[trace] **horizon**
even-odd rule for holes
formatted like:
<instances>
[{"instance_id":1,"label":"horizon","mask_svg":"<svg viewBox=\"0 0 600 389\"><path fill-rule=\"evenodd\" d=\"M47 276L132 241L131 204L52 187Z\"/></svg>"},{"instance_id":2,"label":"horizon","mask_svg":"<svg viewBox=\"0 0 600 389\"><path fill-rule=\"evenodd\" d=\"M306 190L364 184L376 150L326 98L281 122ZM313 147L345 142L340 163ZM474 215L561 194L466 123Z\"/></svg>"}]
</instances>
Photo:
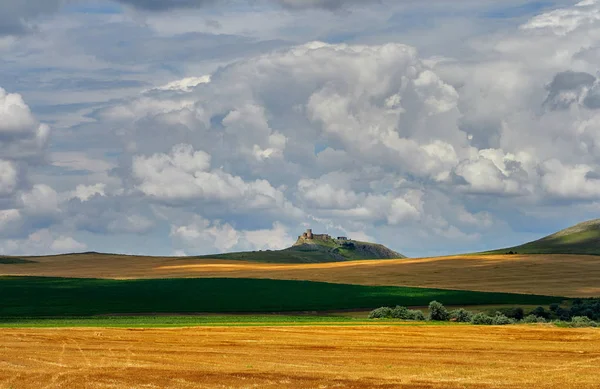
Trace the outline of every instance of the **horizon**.
<instances>
[{"instance_id":1,"label":"horizon","mask_svg":"<svg viewBox=\"0 0 600 389\"><path fill-rule=\"evenodd\" d=\"M431 257L484 251L519 245L600 216L600 70L597 64L600 52L600 1L455 0L449 12L447 2L326 0L274 0L215 2L195 0L159 3L148 0L33 0L13 6L5 1L0 7L0 256L29 256L84 252L163 256L191 256L235 252L284 249L304 229L380 244L409 257Z\"/></svg>"}]
</instances>

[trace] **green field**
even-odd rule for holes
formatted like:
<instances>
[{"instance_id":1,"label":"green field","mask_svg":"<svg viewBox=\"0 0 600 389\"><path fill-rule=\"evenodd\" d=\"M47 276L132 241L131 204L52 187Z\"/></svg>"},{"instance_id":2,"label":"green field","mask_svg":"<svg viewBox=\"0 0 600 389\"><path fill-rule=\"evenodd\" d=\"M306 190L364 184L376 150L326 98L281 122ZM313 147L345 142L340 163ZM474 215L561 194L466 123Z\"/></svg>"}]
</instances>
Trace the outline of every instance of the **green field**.
<instances>
[{"instance_id":1,"label":"green field","mask_svg":"<svg viewBox=\"0 0 600 389\"><path fill-rule=\"evenodd\" d=\"M563 300L557 297L398 287L365 286L296 281L246 279L164 279L142 280L114 280L26 277L0 277L0 317L47 317L168 313L176 315L190 313L249 313L326 311L350 309L371 309L382 306L404 305L409 306L423 306L435 299L447 305L480 305L497 304L530 305L535 304L544 305Z\"/></svg>"},{"instance_id":2,"label":"green field","mask_svg":"<svg viewBox=\"0 0 600 389\"><path fill-rule=\"evenodd\" d=\"M581 223L535 241L530 242L517 246L485 252L481 254L505 254L511 251L520 254L570 254L593 255L600 255L600 219L596 219Z\"/></svg>"},{"instance_id":3,"label":"green field","mask_svg":"<svg viewBox=\"0 0 600 389\"><path fill-rule=\"evenodd\" d=\"M302 315L231 315L214 316L199 315L197 316L100 316L53 318L0 318L0 328L16 328L20 327L29 328L85 327L136 328L162 328L205 326L246 326L295 325L324 324L330 323L341 324L363 323L367 320L344 316L328 315L324 316Z\"/></svg>"}]
</instances>

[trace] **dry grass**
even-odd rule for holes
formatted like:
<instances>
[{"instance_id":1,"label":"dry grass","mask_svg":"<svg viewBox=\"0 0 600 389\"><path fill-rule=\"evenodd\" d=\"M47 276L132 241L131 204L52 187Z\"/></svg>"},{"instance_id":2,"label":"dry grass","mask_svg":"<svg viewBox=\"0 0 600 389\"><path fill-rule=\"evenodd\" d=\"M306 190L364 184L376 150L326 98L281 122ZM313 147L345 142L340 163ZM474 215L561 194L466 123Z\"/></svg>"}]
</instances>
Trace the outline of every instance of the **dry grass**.
<instances>
[{"instance_id":1,"label":"dry grass","mask_svg":"<svg viewBox=\"0 0 600 389\"><path fill-rule=\"evenodd\" d=\"M397 326L382 325L362 327L235 327L168 329L10 329L0 330L0 388L31 389L54 388L274 388L551 388L597 388L600 377L600 331L589 329L560 329L551 327Z\"/></svg>"},{"instance_id":2,"label":"dry grass","mask_svg":"<svg viewBox=\"0 0 600 389\"><path fill-rule=\"evenodd\" d=\"M216 277L239 278L262 278L304 280L369 285L405 286L501 292L526 293L575 297L600 297L600 257L577 255L511 255L463 256L432 258L291 265L287 264L270 264L233 261L117 256L100 256L96 254L62 256L31 258L39 263L28 264L0 265L0 275L22 275L127 279L132 278L209 278Z\"/></svg>"}]
</instances>

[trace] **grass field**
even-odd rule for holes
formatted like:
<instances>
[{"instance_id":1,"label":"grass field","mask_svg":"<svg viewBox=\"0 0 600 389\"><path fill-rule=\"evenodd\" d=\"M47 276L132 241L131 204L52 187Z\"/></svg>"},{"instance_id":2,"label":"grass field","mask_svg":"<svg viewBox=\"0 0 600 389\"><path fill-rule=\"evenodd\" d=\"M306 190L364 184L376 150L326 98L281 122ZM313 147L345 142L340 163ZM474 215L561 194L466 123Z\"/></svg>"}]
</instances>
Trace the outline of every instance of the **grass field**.
<instances>
[{"instance_id":1,"label":"grass field","mask_svg":"<svg viewBox=\"0 0 600 389\"><path fill-rule=\"evenodd\" d=\"M450 305L504 304L547 304L562 300L555 297L399 287L382 287L294 281L247 279L173 279L127 280L70 279L25 277L2 277L0 281L0 317L77 316L116 314L184 313L207 312L221 313L230 312L273 312L322 311L348 309L370 309L386 305L424 306L434 299Z\"/></svg>"},{"instance_id":2,"label":"grass field","mask_svg":"<svg viewBox=\"0 0 600 389\"><path fill-rule=\"evenodd\" d=\"M521 254L571 254L594 255L600 255L600 219L596 219L581 223L540 239L517 246L484 252L488 254L503 254L512 251Z\"/></svg>"},{"instance_id":3,"label":"grass field","mask_svg":"<svg viewBox=\"0 0 600 389\"><path fill-rule=\"evenodd\" d=\"M231 327L205 327L178 329L108 329L104 328L52 329L0 329L0 387L19 389L57 388L124 389L156 387L180 389L189 388L399 388L424 389L465 388L470 389L531 388L596 389L600 380L600 330L586 329L566 329L538 326L480 327L476 326L381 326Z\"/></svg>"},{"instance_id":4,"label":"grass field","mask_svg":"<svg viewBox=\"0 0 600 389\"><path fill-rule=\"evenodd\" d=\"M40 276L59 277L120 279L147 278L248 278L302 280L348 284L418 287L565 296L570 297L600 297L600 258L584 255L477 255L416 259L389 260L295 265L289 264L249 263L237 261L204 260L126 256L118 255L101 255L87 254L26 258L37 263L24 264L0 265L0 275Z\"/></svg>"},{"instance_id":5,"label":"grass field","mask_svg":"<svg viewBox=\"0 0 600 389\"><path fill-rule=\"evenodd\" d=\"M275 325L279 326L318 325L353 325L357 324L364 325L376 325L385 322L393 322L392 320L384 321L376 321L342 315L271 315L260 315L251 314L247 315L207 315L169 316L165 315L151 316L101 316L79 317L49 318L5 318L0 318L0 328L53 328L76 327L83 328L87 327L104 328L169 328L207 326L270 326Z\"/></svg>"},{"instance_id":6,"label":"grass field","mask_svg":"<svg viewBox=\"0 0 600 389\"><path fill-rule=\"evenodd\" d=\"M398 259L405 258L402 254L394 252L381 245L366 242L352 241L356 248L354 249L344 246L333 240L323 241L319 240L310 245L296 246L281 250L270 251L259 251L227 253L194 257L194 259L213 259L230 260L267 263L288 263L293 264L338 262L342 261L389 259L390 258Z\"/></svg>"}]
</instances>

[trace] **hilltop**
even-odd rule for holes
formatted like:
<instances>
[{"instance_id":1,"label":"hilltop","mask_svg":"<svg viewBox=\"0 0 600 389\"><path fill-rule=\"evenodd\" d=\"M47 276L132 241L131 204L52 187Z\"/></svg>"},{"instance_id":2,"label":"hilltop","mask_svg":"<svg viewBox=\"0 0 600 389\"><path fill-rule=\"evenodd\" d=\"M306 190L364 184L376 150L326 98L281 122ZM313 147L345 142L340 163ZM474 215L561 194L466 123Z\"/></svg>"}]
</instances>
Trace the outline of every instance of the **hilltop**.
<instances>
[{"instance_id":1,"label":"hilltop","mask_svg":"<svg viewBox=\"0 0 600 389\"><path fill-rule=\"evenodd\" d=\"M589 221L583 222L550 235L534 241L517 246L485 252L485 254L495 254L511 252L521 254L571 254L600 255L600 219L595 219Z\"/></svg>"},{"instance_id":2,"label":"hilltop","mask_svg":"<svg viewBox=\"0 0 600 389\"><path fill-rule=\"evenodd\" d=\"M318 263L373 259L401 259L407 257L380 244L358 241L342 237L334 238L327 234L314 234L310 229L301 235L293 246L282 250L274 250L245 252L200 256L194 258L211 259L222 259L277 263Z\"/></svg>"}]
</instances>

